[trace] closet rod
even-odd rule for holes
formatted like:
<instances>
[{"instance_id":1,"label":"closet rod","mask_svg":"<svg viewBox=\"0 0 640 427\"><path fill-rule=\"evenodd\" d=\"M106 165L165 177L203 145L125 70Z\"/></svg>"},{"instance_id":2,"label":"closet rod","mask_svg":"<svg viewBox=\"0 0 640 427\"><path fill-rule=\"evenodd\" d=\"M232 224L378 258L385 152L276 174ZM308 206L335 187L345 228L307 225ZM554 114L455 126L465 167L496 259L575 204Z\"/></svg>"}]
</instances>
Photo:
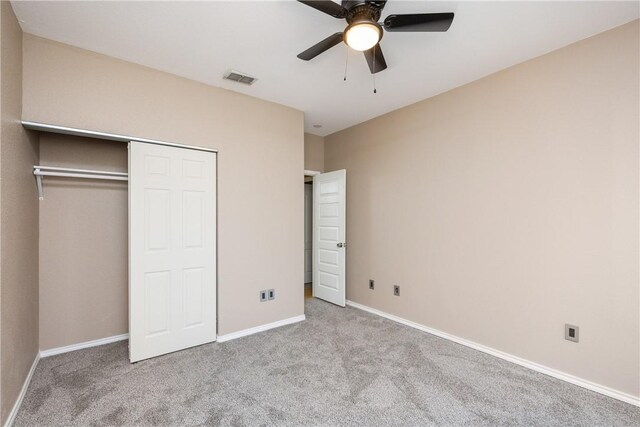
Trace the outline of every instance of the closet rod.
<instances>
[{"instance_id":1,"label":"closet rod","mask_svg":"<svg viewBox=\"0 0 640 427\"><path fill-rule=\"evenodd\" d=\"M36 165L32 168L42 171L52 171L69 172L73 172L89 174L95 174L115 176L126 177L129 175L125 172L102 171L98 170L78 169L71 168L57 167Z\"/></svg>"},{"instance_id":2,"label":"closet rod","mask_svg":"<svg viewBox=\"0 0 640 427\"><path fill-rule=\"evenodd\" d=\"M97 179L106 180L128 181L128 174L123 172L104 171L68 168L35 165L33 165L33 173L36 179L37 188L40 201L44 199L42 185L42 177L47 176L67 177L72 178Z\"/></svg>"}]
</instances>

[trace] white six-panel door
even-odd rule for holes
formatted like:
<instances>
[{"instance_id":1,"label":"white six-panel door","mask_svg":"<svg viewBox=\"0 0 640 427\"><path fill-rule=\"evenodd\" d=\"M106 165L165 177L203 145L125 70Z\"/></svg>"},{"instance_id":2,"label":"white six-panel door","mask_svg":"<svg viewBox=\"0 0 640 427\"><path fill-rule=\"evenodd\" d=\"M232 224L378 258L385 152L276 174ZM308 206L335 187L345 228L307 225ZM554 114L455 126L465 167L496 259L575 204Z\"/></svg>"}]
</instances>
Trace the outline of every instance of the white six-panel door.
<instances>
[{"instance_id":1,"label":"white six-panel door","mask_svg":"<svg viewBox=\"0 0 640 427\"><path fill-rule=\"evenodd\" d=\"M344 307L346 300L345 274L346 268L346 173L345 169L314 176L313 186L314 190L313 199L314 209L313 228L314 232L313 251L313 296Z\"/></svg>"},{"instance_id":2,"label":"white six-panel door","mask_svg":"<svg viewBox=\"0 0 640 427\"><path fill-rule=\"evenodd\" d=\"M190 347L214 341L216 337L216 153L136 142L130 142L129 147L129 301L130 361L133 362Z\"/></svg>"}]
</instances>

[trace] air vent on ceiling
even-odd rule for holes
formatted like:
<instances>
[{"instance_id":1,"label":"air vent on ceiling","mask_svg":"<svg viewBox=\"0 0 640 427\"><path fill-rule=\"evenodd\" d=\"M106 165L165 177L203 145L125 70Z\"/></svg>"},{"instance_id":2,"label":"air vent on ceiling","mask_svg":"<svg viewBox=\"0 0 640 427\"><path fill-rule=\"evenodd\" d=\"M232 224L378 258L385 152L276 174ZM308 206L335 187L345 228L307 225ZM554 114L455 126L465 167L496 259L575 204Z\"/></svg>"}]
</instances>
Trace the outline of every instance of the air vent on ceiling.
<instances>
[{"instance_id":1,"label":"air vent on ceiling","mask_svg":"<svg viewBox=\"0 0 640 427\"><path fill-rule=\"evenodd\" d=\"M229 70L231 71L226 72L224 76L224 78L230 80L241 83L249 85L252 85L257 79L255 78L240 72L233 70Z\"/></svg>"}]
</instances>

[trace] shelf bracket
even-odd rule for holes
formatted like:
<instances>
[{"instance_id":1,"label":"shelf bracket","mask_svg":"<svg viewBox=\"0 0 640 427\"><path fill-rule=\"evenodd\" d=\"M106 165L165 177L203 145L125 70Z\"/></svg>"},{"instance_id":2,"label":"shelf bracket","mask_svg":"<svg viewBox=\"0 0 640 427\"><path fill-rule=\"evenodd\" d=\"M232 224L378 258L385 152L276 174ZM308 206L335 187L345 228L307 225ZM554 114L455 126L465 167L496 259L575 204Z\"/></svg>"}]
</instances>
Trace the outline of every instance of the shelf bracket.
<instances>
[{"instance_id":1,"label":"shelf bracket","mask_svg":"<svg viewBox=\"0 0 640 427\"><path fill-rule=\"evenodd\" d=\"M39 199L40 201L44 200L43 190L42 183L42 175L40 175L40 169L36 168L34 168L33 174L34 174L36 181L37 190Z\"/></svg>"}]
</instances>

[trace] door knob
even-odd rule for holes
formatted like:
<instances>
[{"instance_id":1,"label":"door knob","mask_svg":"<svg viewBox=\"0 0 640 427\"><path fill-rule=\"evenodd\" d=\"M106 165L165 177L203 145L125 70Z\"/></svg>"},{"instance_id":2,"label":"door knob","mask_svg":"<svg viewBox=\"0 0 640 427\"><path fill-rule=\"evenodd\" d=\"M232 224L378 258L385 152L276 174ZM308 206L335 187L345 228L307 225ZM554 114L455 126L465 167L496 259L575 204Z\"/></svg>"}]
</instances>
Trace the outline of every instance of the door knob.
<instances>
[{"instance_id":1,"label":"door knob","mask_svg":"<svg viewBox=\"0 0 640 427\"><path fill-rule=\"evenodd\" d=\"M346 247L346 243L337 243L337 247L342 248L342 247Z\"/></svg>"}]
</instances>

